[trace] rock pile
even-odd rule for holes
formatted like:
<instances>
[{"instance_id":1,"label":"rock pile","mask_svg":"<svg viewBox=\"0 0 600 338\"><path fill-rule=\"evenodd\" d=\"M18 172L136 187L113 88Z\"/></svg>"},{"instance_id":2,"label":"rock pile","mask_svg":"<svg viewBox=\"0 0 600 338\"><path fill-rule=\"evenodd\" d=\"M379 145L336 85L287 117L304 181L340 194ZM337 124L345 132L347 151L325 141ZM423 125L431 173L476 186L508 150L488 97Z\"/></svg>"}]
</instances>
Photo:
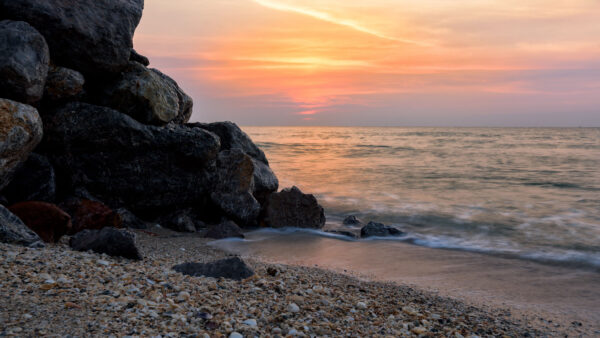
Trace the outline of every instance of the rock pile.
<instances>
[{"instance_id":1,"label":"rock pile","mask_svg":"<svg viewBox=\"0 0 600 338\"><path fill-rule=\"evenodd\" d=\"M0 0L0 118L0 201L7 206L27 202L17 208L25 223L45 241L55 242L65 233L72 235L87 229L118 228L122 225L143 228L150 221L179 231L194 232L212 223L211 236L240 236L237 226L289 226L321 228L325 220L322 209L312 195L305 195L296 188L277 193L279 183L264 154L238 126L231 122L189 123L193 105L192 99L169 76L149 67L150 60L133 49L133 35L142 15L144 0L58 0L50 2L43 0ZM23 232L21 242L26 244L34 240ZM224 231L217 231L220 224L228 225ZM44 221L42 215L53 215Z\"/></svg>"}]
</instances>

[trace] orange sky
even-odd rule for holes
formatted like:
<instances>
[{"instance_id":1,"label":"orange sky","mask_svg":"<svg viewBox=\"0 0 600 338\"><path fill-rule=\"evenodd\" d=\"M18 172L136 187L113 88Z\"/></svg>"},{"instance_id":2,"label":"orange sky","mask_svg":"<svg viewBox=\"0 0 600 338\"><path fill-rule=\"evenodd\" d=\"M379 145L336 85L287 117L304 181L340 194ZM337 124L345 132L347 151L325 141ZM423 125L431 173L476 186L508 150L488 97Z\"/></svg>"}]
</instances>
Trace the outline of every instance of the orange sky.
<instances>
[{"instance_id":1,"label":"orange sky","mask_svg":"<svg viewBox=\"0 0 600 338\"><path fill-rule=\"evenodd\" d=\"M295 125L299 124L360 125L600 125L600 2L584 0L559 1L473 0L371 0L367 1L311 0L147 0L144 16L135 37L135 48L150 57L152 65L174 77L195 100L194 120L211 121L228 119L245 125Z\"/></svg>"}]
</instances>

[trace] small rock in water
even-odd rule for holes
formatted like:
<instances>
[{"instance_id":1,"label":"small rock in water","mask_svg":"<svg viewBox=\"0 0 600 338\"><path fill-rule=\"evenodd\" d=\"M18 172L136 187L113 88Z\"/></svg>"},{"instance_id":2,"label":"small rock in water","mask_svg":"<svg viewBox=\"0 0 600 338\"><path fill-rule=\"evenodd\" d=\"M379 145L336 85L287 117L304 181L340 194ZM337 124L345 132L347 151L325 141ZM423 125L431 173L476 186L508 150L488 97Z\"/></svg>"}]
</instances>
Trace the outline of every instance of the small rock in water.
<instances>
[{"instance_id":1,"label":"small rock in water","mask_svg":"<svg viewBox=\"0 0 600 338\"><path fill-rule=\"evenodd\" d=\"M362 223L356 216L352 215L349 216L347 216L343 221L344 226L345 225L354 226L362 224Z\"/></svg>"},{"instance_id":2,"label":"small rock in water","mask_svg":"<svg viewBox=\"0 0 600 338\"><path fill-rule=\"evenodd\" d=\"M361 237L363 238L375 236L377 237L394 236L401 236L405 233L393 227L384 225L385 224L374 222L369 222L367 225L361 228Z\"/></svg>"},{"instance_id":3,"label":"small rock in water","mask_svg":"<svg viewBox=\"0 0 600 338\"><path fill-rule=\"evenodd\" d=\"M300 310L297 304L293 303L290 303L287 308L288 311L294 313L296 313L300 311Z\"/></svg>"}]
</instances>

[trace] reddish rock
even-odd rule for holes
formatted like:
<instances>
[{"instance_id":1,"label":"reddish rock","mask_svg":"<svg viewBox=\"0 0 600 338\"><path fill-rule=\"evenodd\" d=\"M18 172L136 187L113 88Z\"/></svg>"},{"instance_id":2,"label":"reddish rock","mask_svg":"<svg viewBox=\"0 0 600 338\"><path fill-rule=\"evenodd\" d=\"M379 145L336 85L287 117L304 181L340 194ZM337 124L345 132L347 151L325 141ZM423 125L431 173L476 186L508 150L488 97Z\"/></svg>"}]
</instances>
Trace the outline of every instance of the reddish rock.
<instances>
[{"instance_id":1,"label":"reddish rock","mask_svg":"<svg viewBox=\"0 0 600 338\"><path fill-rule=\"evenodd\" d=\"M19 202L13 205L8 208L11 212L20 218L22 222L35 232L46 242L56 242L65 234L71 230L71 217L57 206L50 203L35 201Z\"/></svg>"},{"instance_id":2,"label":"reddish rock","mask_svg":"<svg viewBox=\"0 0 600 338\"><path fill-rule=\"evenodd\" d=\"M120 228L122 225L122 219L120 215L107 206L100 202L84 199L71 199L62 204L62 206L71 216L73 225L69 234L74 234L86 229L98 230L107 227L111 227Z\"/></svg>"}]
</instances>

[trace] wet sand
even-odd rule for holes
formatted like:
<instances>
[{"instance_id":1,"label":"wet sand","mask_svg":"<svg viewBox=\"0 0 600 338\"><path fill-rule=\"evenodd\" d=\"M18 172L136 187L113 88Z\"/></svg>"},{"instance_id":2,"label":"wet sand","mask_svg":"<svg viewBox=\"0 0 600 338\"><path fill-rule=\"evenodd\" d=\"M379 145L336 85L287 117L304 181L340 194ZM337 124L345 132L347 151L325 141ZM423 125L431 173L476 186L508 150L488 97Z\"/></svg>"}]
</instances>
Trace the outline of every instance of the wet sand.
<instances>
[{"instance_id":1,"label":"wet sand","mask_svg":"<svg viewBox=\"0 0 600 338\"><path fill-rule=\"evenodd\" d=\"M231 252L260 259L264 261L318 267L340 272L350 273L369 280L394 282L437 293L441 296L459 299L479 307L504 308L511 312L514 318L548 330L571 335L600 335L600 272L581 269L547 265L529 261L497 257L476 253L426 248L404 243L380 240L355 242L303 234L269 236L259 233L250 233L247 241L219 241L213 245Z\"/></svg>"}]
</instances>

